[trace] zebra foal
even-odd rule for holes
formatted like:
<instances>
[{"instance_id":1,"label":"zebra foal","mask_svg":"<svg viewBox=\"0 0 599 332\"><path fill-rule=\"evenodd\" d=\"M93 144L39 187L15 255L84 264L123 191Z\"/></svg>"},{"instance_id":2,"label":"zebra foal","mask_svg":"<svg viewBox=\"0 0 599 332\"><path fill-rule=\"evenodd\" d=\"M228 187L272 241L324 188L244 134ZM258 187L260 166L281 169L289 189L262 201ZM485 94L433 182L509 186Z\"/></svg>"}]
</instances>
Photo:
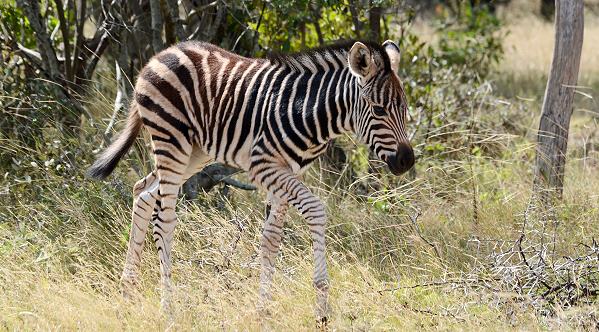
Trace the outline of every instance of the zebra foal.
<instances>
[{"instance_id":1,"label":"zebra foal","mask_svg":"<svg viewBox=\"0 0 599 332\"><path fill-rule=\"evenodd\" d=\"M154 56L138 75L126 128L89 169L89 176L102 179L109 175L134 142L142 127L149 131L155 163L154 171L135 184L131 232L122 279L125 292L136 285L143 242L151 220L153 225L153 238L159 253L161 274L162 306L167 308L171 291L171 249L176 221L175 206L179 188L186 180L211 162L221 162L247 171L252 182L267 193L270 210L263 229L261 247L260 304L269 301L275 259L281 242L284 217L289 206L296 208L307 221L313 242L314 260L313 282L317 293L316 313L318 320L326 320L329 309L327 300L329 284L325 251L325 233L326 217L324 205L297 177L325 150L330 140L346 132L353 133L398 175L410 169L414 163L414 155L405 131L407 101L397 72L400 54L398 46L389 40L381 45L368 42L348 42L296 54L261 59L245 58L203 42L184 42L171 47Z\"/></svg>"}]
</instances>

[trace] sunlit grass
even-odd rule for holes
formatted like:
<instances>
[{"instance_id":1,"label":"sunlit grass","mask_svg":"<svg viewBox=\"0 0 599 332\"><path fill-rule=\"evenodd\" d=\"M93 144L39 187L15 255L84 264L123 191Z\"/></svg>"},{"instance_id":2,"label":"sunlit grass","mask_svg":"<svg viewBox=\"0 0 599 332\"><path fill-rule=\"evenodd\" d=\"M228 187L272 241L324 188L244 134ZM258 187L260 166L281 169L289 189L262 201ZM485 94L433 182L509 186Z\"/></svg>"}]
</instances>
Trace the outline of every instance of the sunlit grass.
<instances>
[{"instance_id":1,"label":"sunlit grass","mask_svg":"<svg viewBox=\"0 0 599 332\"><path fill-rule=\"evenodd\" d=\"M118 280L124 260L130 223L131 185L150 170L150 161L142 140L106 182L93 182L83 177L84 168L90 164L95 150L104 144L103 129L111 112L114 81L110 74L102 74L101 82L91 88L87 107L97 121L84 123L76 153L63 155L75 146L50 124L43 132L48 141L36 140L35 148L22 146L18 141L1 140L0 151L17 157L0 174L0 328L10 330L298 330L314 330L311 241L306 223L294 210L286 220L285 237L277 264L271 315L260 318L256 309L259 270L259 242L264 213L264 194L234 190L224 203L219 187L194 202L180 201L173 256L174 308L171 321L160 313L158 258L153 243L148 237L142 258L141 281L137 298L129 302L120 295ZM329 220L327 232L332 312L330 327L334 330L517 330L578 329L599 311L599 304L556 310L555 316L540 316L522 296L507 291L481 287L473 278L489 278L486 259L502 245L511 246L518 237L524 212L531 196L534 149L535 115L545 82L541 69L548 64L546 50L552 37L551 26L537 21L531 30L522 22L510 23L506 60L494 80L506 99L489 101L475 120L481 123L503 111L511 129L491 128L475 137L480 142L481 153L459 146L459 159L448 152L420 154L415 177L393 178L387 174L358 174L354 183L328 179L326 174L315 167L304 176L311 189L326 203ZM563 204L559 206L556 243L558 255L574 254L580 244L599 238L599 167L597 119L590 113L597 110L592 98L580 97L571 127ZM581 83L592 85L599 66L592 50L596 27L591 22L586 36ZM347 140L349 151L364 159L364 152ZM379 189L363 193L358 190L368 185ZM522 48L530 41L535 47Z\"/></svg>"},{"instance_id":2,"label":"sunlit grass","mask_svg":"<svg viewBox=\"0 0 599 332\"><path fill-rule=\"evenodd\" d=\"M13 222L0 224L0 257L5 263L0 270L0 322L9 329L157 330L172 327L178 330L200 329L251 330L266 328L277 330L309 330L314 328L313 305L314 293L311 283L311 250L309 233L302 219L294 211L288 219L278 269L270 317L260 319L255 308L259 272L258 247L264 208L262 194L234 191L224 210L217 210L215 202L221 199L218 192L211 193L197 204L179 203L180 220L175 237L173 276L175 284L174 318L170 322L159 312L158 261L151 240L146 243L138 298L130 303L120 296L118 278L124 258L129 221L130 197L100 183L82 182L80 188L70 190L59 187L60 177L48 177L43 187L46 199L41 202L8 202ZM439 175L419 168L417 180L409 187L379 196L390 204L383 208L354 195L342 196L329 193L309 175L307 179L327 199L330 221L327 234L332 285L332 308L331 327L337 329L411 330L416 329L481 329L502 330L509 328L536 330L547 326L569 326L566 318L557 325L550 319L542 320L510 294L500 294L481 288L426 285L437 280L458 280L481 260L490 249L471 240L514 239L529 195L530 179L529 162L517 162L529 153L527 149L516 149L509 160L499 163L482 159L473 165L473 173L477 181L478 216L473 215L473 198L467 176L459 190L450 198L435 197L430 181ZM569 163L559 242L564 253L571 251L574 244L599 236L599 230L594 226L599 217L597 194L596 159L586 161L575 159ZM414 212L410 206L421 210L416 229L410 218ZM429 243L437 247L437 254Z\"/></svg>"}]
</instances>

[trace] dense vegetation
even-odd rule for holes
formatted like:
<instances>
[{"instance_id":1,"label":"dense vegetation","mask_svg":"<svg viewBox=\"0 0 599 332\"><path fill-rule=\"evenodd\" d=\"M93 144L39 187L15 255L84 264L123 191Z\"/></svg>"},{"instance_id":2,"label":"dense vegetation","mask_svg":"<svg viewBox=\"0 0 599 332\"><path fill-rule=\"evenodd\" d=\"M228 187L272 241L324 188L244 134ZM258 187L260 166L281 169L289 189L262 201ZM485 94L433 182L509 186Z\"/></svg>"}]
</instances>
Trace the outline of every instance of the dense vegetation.
<instances>
[{"instance_id":1,"label":"dense vegetation","mask_svg":"<svg viewBox=\"0 0 599 332\"><path fill-rule=\"evenodd\" d=\"M9 0L0 4L0 61L1 65L0 104L0 260L0 322L6 329L154 329L166 327L158 312L159 302L157 258L149 238L144 253L140 297L131 303L121 298L118 283L128 239L132 185L152 167L145 140L141 139L110 179L102 183L86 180L84 171L126 117L124 107L137 71L152 54L171 43L188 38L206 40L248 56L261 56L269 52L290 52L344 38L393 39L403 48L400 72L410 104L409 132L417 155L417 168L400 179L392 176L349 136L338 140L305 176L313 191L325 201L331 218L327 232L332 285L333 329L361 329L598 328L599 248L595 240L599 234L597 105L591 97L597 93L597 82L581 82L591 87L581 92L572 126L563 202L556 207L556 219L540 216L530 202L534 156L534 138L543 90L531 92L529 82L503 75L506 28L482 1L438 1L430 8L386 1L181 1L178 15L172 15L172 1L40 1L40 17L57 62L53 69L24 10L30 2ZM181 196L174 251L176 329L255 329L265 325L277 330L313 328L310 237L306 226L294 211L287 221L271 317L260 320L255 312L259 267L257 255L264 210L263 193L242 190L225 183L214 183L208 193ZM150 16L152 3L158 3L161 22ZM427 39L418 24L433 30ZM536 86L542 86L543 77L533 76ZM247 182L242 173L235 179Z\"/></svg>"}]
</instances>

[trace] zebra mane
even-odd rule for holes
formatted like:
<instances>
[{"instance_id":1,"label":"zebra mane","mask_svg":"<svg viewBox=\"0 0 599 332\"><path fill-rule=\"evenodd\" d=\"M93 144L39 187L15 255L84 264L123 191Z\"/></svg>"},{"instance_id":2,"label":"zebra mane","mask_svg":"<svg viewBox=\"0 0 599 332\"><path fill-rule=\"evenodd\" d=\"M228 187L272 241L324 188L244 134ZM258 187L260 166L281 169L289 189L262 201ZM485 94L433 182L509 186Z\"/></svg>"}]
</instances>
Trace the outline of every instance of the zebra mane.
<instances>
[{"instance_id":1,"label":"zebra mane","mask_svg":"<svg viewBox=\"0 0 599 332\"><path fill-rule=\"evenodd\" d=\"M280 65L285 65L297 69L306 58L315 61L318 55L323 56L331 55L334 56L346 55L357 40L341 40L330 44L293 53L272 52L266 55L266 59L270 60L273 63ZM389 57L382 45L372 41L363 41L359 41L364 44L372 51L381 55L384 63L384 71L388 72L392 70Z\"/></svg>"}]
</instances>

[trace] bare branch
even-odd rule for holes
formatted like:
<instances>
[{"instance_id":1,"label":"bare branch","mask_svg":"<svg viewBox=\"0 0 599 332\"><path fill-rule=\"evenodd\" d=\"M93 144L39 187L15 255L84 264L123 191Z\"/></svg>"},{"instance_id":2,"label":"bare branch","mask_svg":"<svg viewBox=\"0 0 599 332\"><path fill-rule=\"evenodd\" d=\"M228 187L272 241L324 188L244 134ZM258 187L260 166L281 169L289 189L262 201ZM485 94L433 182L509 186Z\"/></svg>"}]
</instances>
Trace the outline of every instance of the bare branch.
<instances>
[{"instance_id":1,"label":"bare branch","mask_svg":"<svg viewBox=\"0 0 599 332\"><path fill-rule=\"evenodd\" d=\"M51 80L55 80L59 79L60 75L58 60L57 58L46 29L46 26L42 20L38 1L17 0L17 5L23 10L29 21L31 27L35 33L36 38L42 60L42 66L45 68L49 75Z\"/></svg>"},{"instance_id":2,"label":"bare branch","mask_svg":"<svg viewBox=\"0 0 599 332\"><path fill-rule=\"evenodd\" d=\"M64 62L66 78L67 81L71 81L73 80L71 64L71 56L69 28L66 21L62 0L54 0L56 6L58 17L60 23L60 27L63 39L64 55L65 60Z\"/></svg>"},{"instance_id":3,"label":"bare branch","mask_svg":"<svg viewBox=\"0 0 599 332\"><path fill-rule=\"evenodd\" d=\"M73 72L73 82L77 83L77 79L76 75L80 72L80 63L84 50L82 46L84 41L83 29L85 21L86 9L86 0L77 0L77 20L76 24L77 24L75 36L75 44L73 54L73 64L72 68Z\"/></svg>"},{"instance_id":4,"label":"bare branch","mask_svg":"<svg viewBox=\"0 0 599 332\"><path fill-rule=\"evenodd\" d=\"M441 259L441 255L436 246L421 234L417 221L421 214L421 211L417 208L416 207L416 212L414 216L409 215L409 217L419 238L425 242L427 244L432 247L436 255L439 259Z\"/></svg>"},{"instance_id":5,"label":"bare branch","mask_svg":"<svg viewBox=\"0 0 599 332\"><path fill-rule=\"evenodd\" d=\"M17 42L18 49L22 52L29 58L38 66L42 66L42 61L43 61L42 57L40 53L34 50L27 48L21 44Z\"/></svg>"},{"instance_id":6,"label":"bare branch","mask_svg":"<svg viewBox=\"0 0 599 332\"><path fill-rule=\"evenodd\" d=\"M120 110L124 107L123 100L123 89L121 68L120 67L118 61L115 61L116 80L117 90L114 103L114 110L108 125L104 133L105 141L109 143L111 136L111 131L113 127L116 122L116 119Z\"/></svg>"}]
</instances>

